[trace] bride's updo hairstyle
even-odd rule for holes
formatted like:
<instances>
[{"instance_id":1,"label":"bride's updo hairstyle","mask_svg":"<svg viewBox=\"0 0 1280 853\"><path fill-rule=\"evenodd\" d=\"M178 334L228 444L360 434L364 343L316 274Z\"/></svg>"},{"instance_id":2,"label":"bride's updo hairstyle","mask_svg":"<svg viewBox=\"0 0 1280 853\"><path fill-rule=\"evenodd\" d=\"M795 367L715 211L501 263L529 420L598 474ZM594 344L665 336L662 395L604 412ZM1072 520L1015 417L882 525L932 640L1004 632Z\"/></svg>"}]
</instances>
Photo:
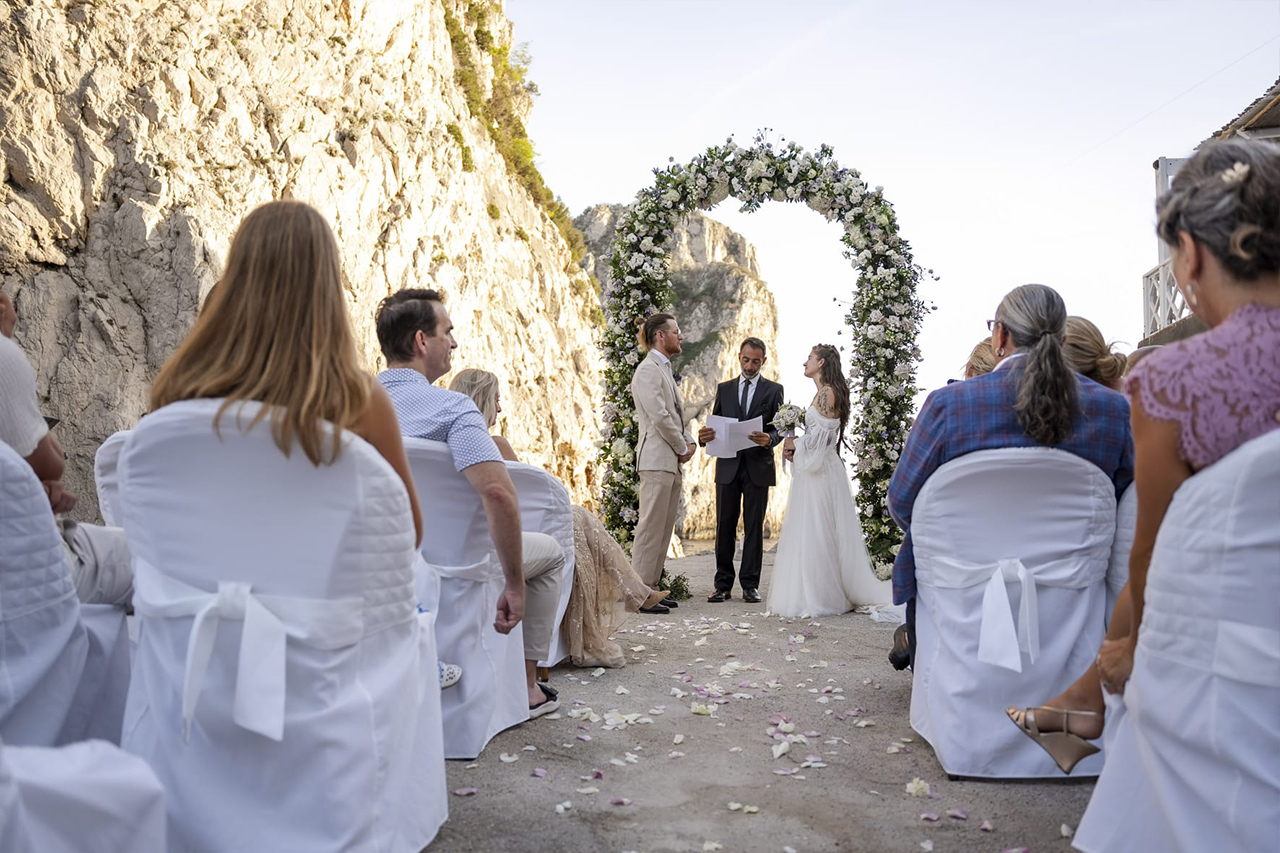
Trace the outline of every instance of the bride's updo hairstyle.
<instances>
[{"instance_id":1,"label":"bride's updo hairstyle","mask_svg":"<svg viewBox=\"0 0 1280 853\"><path fill-rule=\"evenodd\" d=\"M668 322L675 320L674 316L668 313L656 313L645 317L637 318L635 322L638 328L637 337L641 350L647 353L652 347L656 338L656 334L663 329Z\"/></svg>"},{"instance_id":2,"label":"bride's updo hairstyle","mask_svg":"<svg viewBox=\"0 0 1280 853\"><path fill-rule=\"evenodd\" d=\"M1063 342L1067 314L1063 300L1054 289L1041 284L1027 284L1014 289L1003 299L994 318L1009 334L1015 347L1026 354L1022 365L1014 367L1022 372L1014 409L1017 420L1026 433L1042 445L1054 446L1064 441L1071 435L1078 406L1078 386L1076 376L1065 356Z\"/></svg>"},{"instance_id":3,"label":"bride's updo hairstyle","mask_svg":"<svg viewBox=\"0 0 1280 853\"><path fill-rule=\"evenodd\" d=\"M1157 233L1166 244L1177 246L1179 232L1184 231L1210 251L1223 265L1227 273L1240 283L1248 283L1280 272L1280 147L1262 140L1231 139L1206 144L1180 167L1168 191L1157 200Z\"/></svg>"},{"instance_id":4,"label":"bride's updo hairstyle","mask_svg":"<svg viewBox=\"0 0 1280 853\"><path fill-rule=\"evenodd\" d=\"M842 369L839 350L834 346L827 344L817 344L812 349L813 354L823 361L820 377L822 384L831 388L836 411L840 421L840 443L843 443L843 438L851 410L849 385Z\"/></svg>"},{"instance_id":5,"label":"bride's updo hairstyle","mask_svg":"<svg viewBox=\"0 0 1280 853\"><path fill-rule=\"evenodd\" d=\"M1120 390L1121 380L1127 367L1127 357L1112 350L1095 324L1085 318L1074 315L1067 317L1064 340L1064 349L1068 363L1079 374L1113 390Z\"/></svg>"}]
</instances>

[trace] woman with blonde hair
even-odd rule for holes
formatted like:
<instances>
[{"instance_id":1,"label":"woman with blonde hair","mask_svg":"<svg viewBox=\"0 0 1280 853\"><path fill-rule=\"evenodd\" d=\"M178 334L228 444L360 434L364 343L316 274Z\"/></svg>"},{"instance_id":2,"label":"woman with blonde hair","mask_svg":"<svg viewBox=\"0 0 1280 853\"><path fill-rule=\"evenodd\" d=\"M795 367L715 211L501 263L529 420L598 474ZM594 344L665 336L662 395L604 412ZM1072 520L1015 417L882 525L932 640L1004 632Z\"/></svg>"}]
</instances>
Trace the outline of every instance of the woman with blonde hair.
<instances>
[{"instance_id":1,"label":"woman with blonde hair","mask_svg":"<svg viewBox=\"0 0 1280 853\"><path fill-rule=\"evenodd\" d=\"M140 627L122 746L147 760L165 786L173 850L420 848L435 834L434 813L405 801L397 781L415 774L443 787L443 766L435 765L429 730L422 730L424 685L423 630L414 590L421 517L395 411L387 393L361 366L349 321L336 239L320 212L298 201L274 201L249 212L234 235L221 278L182 344L164 366L153 386L150 413L128 439L121 456L120 495L138 574L134 600ZM293 777L326 781L303 799L278 781Z\"/></svg>"},{"instance_id":2,"label":"woman with blonde hair","mask_svg":"<svg viewBox=\"0 0 1280 853\"><path fill-rule=\"evenodd\" d=\"M359 362L342 286L339 251L330 227L317 210L298 201L274 201L258 207L243 220L233 239L223 275L206 300L191 331L162 368L151 390L152 411L177 401L207 398L223 400L213 423L217 429L230 408L251 401L265 404L248 424L235 423L247 431L268 416L276 444L286 456L299 448L315 466L332 463L339 454L342 430L350 430L378 450L405 483L411 505L417 542L421 540L422 520L396 416L387 392L365 371ZM326 442L325 421L334 427Z\"/></svg>"},{"instance_id":3,"label":"woman with blonde hair","mask_svg":"<svg viewBox=\"0 0 1280 853\"><path fill-rule=\"evenodd\" d=\"M1110 389L1119 391L1127 365L1127 357L1113 351L1095 324L1085 318L1073 315L1067 317L1063 348L1068 363L1075 372Z\"/></svg>"},{"instance_id":4,"label":"woman with blonde hair","mask_svg":"<svg viewBox=\"0 0 1280 853\"><path fill-rule=\"evenodd\" d=\"M574 506L575 569L572 592L562 625L569 642L570 658L575 665L617 667L625 666L625 657L619 645L610 638L626 619L626 614L644 608L656 612L669 612L659 603L668 595L665 591L648 588L634 572L623 549L594 514L582 507ZM465 394L472 398L492 430L500 413L500 379L489 371L470 368L459 372L450 383L449 390ZM508 441L495 433L493 438L505 460L516 462L520 460Z\"/></svg>"},{"instance_id":5,"label":"woman with blonde hair","mask_svg":"<svg viewBox=\"0 0 1280 853\"><path fill-rule=\"evenodd\" d=\"M968 380L978 376L987 374L994 370L998 361L992 348L990 338L985 337L974 346L965 367L964 372L964 379Z\"/></svg>"}]
</instances>

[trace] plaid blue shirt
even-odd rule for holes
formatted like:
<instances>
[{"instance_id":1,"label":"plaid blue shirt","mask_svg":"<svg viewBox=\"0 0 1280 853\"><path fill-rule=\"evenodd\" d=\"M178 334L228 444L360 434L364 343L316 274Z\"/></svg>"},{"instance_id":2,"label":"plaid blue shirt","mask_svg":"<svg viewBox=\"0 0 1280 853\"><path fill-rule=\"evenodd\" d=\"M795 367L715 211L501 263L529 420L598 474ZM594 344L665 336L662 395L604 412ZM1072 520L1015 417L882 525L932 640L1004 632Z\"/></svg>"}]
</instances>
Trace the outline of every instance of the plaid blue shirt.
<instances>
[{"instance_id":1,"label":"plaid blue shirt","mask_svg":"<svg viewBox=\"0 0 1280 853\"><path fill-rule=\"evenodd\" d=\"M1013 409L1022 372L1016 361L985 375L939 388L930 394L909 434L904 450L889 484L888 505L893 518L906 534L894 564L892 578L894 602L900 605L916 595L915 569L910 524L914 502L930 475L948 461L978 450L1040 446L1019 426ZM1129 405L1123 395L1079 376L1079 409L1071 436L1056 447L1094 463L1114 482L1118 498L1133 480L1133 449Z\"/></svg>"}]
</instances>

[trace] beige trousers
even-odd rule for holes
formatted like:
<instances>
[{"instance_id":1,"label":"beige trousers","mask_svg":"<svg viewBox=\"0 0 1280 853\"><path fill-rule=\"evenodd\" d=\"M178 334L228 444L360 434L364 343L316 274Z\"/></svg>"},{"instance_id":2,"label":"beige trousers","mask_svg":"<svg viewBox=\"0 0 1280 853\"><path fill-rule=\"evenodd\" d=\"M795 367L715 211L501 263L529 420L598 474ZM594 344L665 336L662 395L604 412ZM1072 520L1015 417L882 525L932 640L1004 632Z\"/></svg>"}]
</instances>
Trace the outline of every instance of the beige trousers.
<instances>
[{"instance_id":1,"label":"beige trousers","mask_svg":"<svg viewBox=\"0 0 1280 853\"><path fill-rule=\"evenodd\" d=\"M682 487L682 474L664 471L643 470L639 472L639 515L632 551L632 568L646 585L656 589L663 570L673 531Z\"/></svg>"},{"instance_id":2,"label":"beige trousers","mask_svg":"<svg viewBox=\"0 0 1280 853\"><path fill-rule=\"evenodd\" d=\"M559 543L551 536L535 532L523 532L522 537L523 572L525 581L525 611L523 621L525 660L547 661L560 597L561 571L565 563L565 555Z\"/></svg>"}]
</instances>

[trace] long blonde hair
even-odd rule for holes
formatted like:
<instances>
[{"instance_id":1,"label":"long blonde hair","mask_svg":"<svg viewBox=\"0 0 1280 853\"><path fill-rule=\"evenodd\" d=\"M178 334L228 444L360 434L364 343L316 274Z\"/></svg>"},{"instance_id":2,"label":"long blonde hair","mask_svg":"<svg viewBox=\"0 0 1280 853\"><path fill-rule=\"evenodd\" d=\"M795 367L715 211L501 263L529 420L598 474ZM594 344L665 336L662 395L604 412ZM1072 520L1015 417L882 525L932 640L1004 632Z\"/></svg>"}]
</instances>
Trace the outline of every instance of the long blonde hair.
<instances>
[{"instance_id":1,"label":"long blonde hair","mask_svg":"<svg viewBox=\"0 0 1280 853\"><path fill-rule=\"evenodd\" d=\"M496 423L499 393L499 379L495 374L481 369L469 368L461 371L450 381L449 390L464 394L473 399L490 429Z\"/></svg>"},{"instance_id":2,"label":"long blonde hair","mask_svg":"<svg viewBox=\"0 0 1280 853\"><path fill-rule=\"evenodd\" d=\"M338 248L331 230L319 211L298 201L274 201L256 208L241 223L232 242L224 272L183 343L163 367L152 388L152 410L183 399L226 398L214 419L214 427L231 404L256 401L266 404L246 429L250 428L269 413L275 442L287 456L296 440L312 464L330 463L338 456L342 429L350 429L368 410L372 382L359 363L343 291ZM323 420L333 423L332 444L325 449Z\"/></svg>"}]
</instances>

